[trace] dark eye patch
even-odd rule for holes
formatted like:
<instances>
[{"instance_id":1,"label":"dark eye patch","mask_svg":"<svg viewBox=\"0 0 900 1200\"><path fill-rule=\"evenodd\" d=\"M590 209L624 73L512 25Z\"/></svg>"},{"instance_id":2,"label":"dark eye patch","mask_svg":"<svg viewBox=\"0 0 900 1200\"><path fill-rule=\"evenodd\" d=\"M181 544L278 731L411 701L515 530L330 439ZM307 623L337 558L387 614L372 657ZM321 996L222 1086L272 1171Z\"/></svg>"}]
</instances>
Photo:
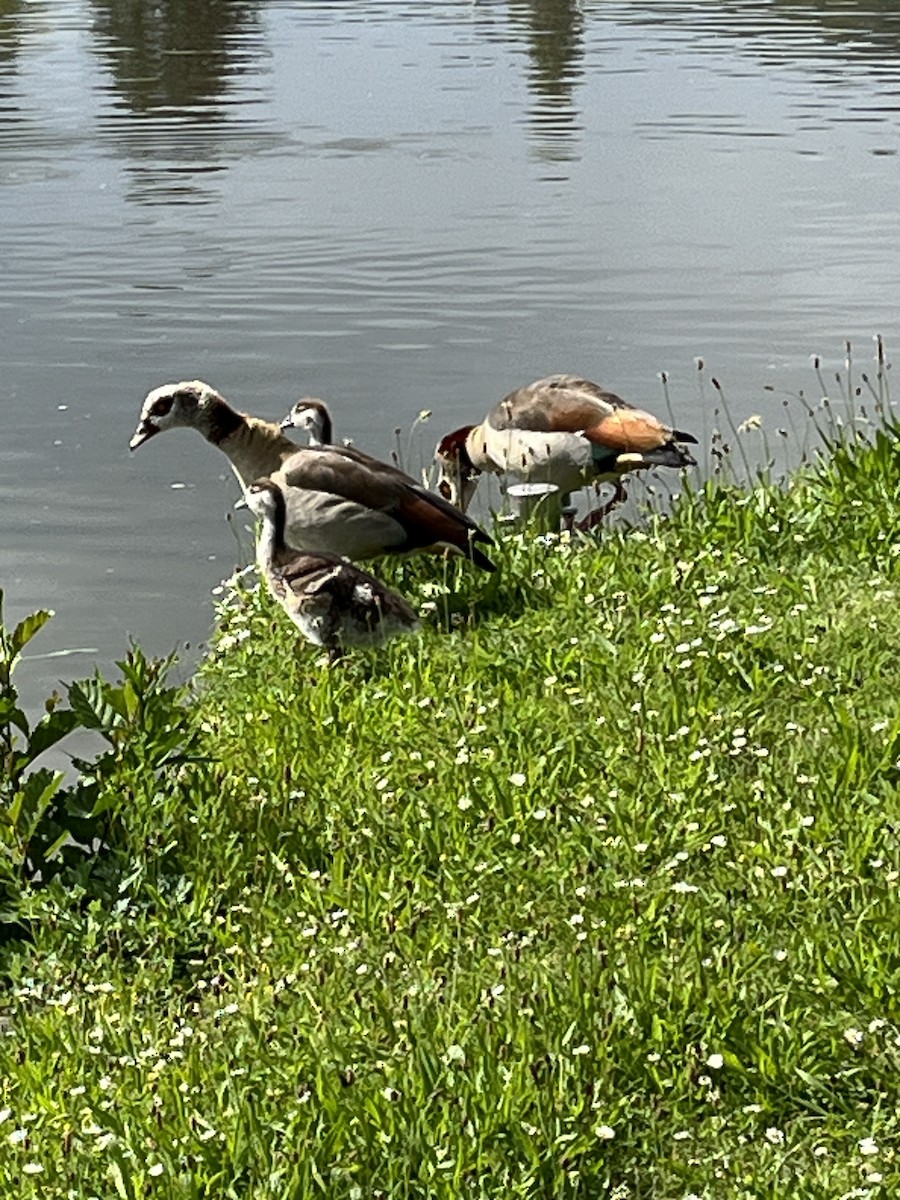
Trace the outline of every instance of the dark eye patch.
<instances>
[{"instance_id":1,"label":"dark eye patch","mask_svg":"<svg viewBox=\"0 0 900 1200\"><path fill-rule=\"evenodd\" d=\"M166 416L170 411L173 405L174 397L170 396L165 396L157 399L151 407L150 412L151 416L159 417Z\"/></svg>"}]
</instances>

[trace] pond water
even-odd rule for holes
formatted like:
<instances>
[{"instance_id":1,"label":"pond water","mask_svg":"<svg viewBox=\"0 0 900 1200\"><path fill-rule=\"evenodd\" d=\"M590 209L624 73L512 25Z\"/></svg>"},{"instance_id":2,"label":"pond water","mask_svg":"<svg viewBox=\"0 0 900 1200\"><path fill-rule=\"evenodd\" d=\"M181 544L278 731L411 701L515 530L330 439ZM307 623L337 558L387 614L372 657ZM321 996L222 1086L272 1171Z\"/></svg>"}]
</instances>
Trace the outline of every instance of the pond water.
<instances>
[{"instance_id":1,"label":"pond water","mask_svg":"<svg viewBox=\"0 0 900 1200\"><path fill-rule=\"evenodd\" d=\"M10 619L42 604L58 612L22 668L27 698L121 656L132 636L153 653L204 639L211 620L210 589L248 556L226 519L236 488L224 459L193 434L168 434L130 457L127 447L145 391L167 380L204 377L241 408L276 418L302 393L330 400L342 435L383 456L423 408L434 412L412 454L425 459L439 433L480 416L509 389L556 370L581 372L664 414L659 372L666 371L678 424L708 437L715 394L694 367L696 355L721 382L736 420L759 412L770 431L783 421L783 398L817 386L808 356L822 353L833 378L849 338L867 360L873 334L896 335L900 246L897 233L900 12L893 3L707 2L298 0L0 0L0 578Z\"/></svg>"}]
</instances>

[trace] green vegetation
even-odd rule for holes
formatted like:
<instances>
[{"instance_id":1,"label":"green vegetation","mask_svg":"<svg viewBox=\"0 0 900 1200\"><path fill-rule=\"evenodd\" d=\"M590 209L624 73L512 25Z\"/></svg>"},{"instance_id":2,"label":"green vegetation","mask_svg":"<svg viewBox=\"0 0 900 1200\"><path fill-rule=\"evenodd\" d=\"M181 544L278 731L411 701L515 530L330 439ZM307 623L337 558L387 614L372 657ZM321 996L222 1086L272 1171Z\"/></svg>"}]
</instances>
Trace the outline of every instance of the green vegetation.
<instances>
[{"instance_id":1,"label":"green vegetation","mask_svg":"<svg viewBox=\"0 0 900 1200\"><path fill-rule=\"evenodd\" d=\"M213 649L189 692L165 687L165 667L131 653L119 684L80 684L70 692L71 719L101 729L110 750L84 771L79 812L106 823L57 873L34 870L15 797L46 794L20 759L0 796L9 816L7 906L16 916L1 954L6 983L0 1005L0 1184L17 1197L486 1197L740 1198L889 1197L900 1190L899 684L900 430L888 422L861 439L839 438L785 486L762 479L745 488L718 475L636 529L606 530L598 540L503 534L496 578L422 560L399 565L392 581L436 606L425 634L325 669L268 597L240 587L221 601Z\"/></svg>"}]
</instances>

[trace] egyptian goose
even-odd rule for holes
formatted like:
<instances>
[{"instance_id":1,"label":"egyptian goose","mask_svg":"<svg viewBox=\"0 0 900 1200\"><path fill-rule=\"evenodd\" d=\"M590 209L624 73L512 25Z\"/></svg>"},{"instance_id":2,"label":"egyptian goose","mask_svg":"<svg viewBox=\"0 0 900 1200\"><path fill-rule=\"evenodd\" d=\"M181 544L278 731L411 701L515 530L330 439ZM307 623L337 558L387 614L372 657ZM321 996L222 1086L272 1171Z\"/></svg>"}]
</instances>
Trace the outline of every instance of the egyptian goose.
<instances>
[{"instance_id":1,"label":"egyptian goose","mask_svg":"<svg viewBox=\"0 0 900 1200\"><path fill-rule=\"evenodd\" d=\"M257 566L271 593L307 640L326 649L333 663L349 645L374 645L398 634L412 632L420 626L417 614L404 598L384 586L372 575L333 554L292 552L284 543L286 508L284 492L273 480L264 478L252 483L246 491L246 504L261 522L257 543Z\"/></svg>"},{"instance_id":2,"label":"egyptian goose","mask_svg":"<svg viewBox=\"0 0 900 1200\"><path fill-rule=\"evenodd\" d=\"M139 425L130 443L132 451L163 430L179 426L193 427L227 455L245 493L255 479L270 475L284 492L286 508L285 541L292 550L330 553L356 560L384 554L448 548L459 552L487 571L495 567L476 543L491 545L493 540L468 516L394 467L348 447L322 446L298 448L275 424L236 412L206 383L193 381L165 385L150 392L143 403Z\"/></svg>"},{"instance_id":3,"label":"egyptian goose","mask_svg":"<svg viewBox=\"0 0 900 1200\"><path fill-rule=\"evenodd\" d=\"M333 445L333 424L328 408L321 400L310 397L303 397L295 403L281 423L281 429L297 428L306 432L309 446Z\"/></svg>"},{"instance_id":4,"label":"egyptian goose","mask_svg":"<svg viewBox=\"0 0 900 1200\"><path fill-rule=\"evenodd\" d=\"M684 467L696 464L693 456L678 443L697 443L693 435L670 428L646 411L637 408L599 385L572 375L559 374L545 378L510 393L493 408L481 424L465 426L443 437L435 454L441 473L437 490L465 511L472 499L481 473L487 471L523 480L554 483L564 495L591 483L614 482L617 491L613 501L588 517L582 525L589 528L624 498L621 475L652 466Z\"/></svg>"}]
</instances>

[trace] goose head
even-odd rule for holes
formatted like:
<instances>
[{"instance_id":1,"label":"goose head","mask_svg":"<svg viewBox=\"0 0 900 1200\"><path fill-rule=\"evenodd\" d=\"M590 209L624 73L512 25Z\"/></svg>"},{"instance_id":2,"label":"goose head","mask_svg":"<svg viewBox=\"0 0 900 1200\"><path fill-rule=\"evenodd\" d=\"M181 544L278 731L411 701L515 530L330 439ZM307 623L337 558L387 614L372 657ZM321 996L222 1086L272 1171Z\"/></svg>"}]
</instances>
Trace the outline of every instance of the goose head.
<instances>
[{"instance_id":1,"label":"goose head","mask_svg":"<svg viewBox=\"0 0 900 1200\"><path fill-rule=\"evenodd\" d=\"M275 523L279 512L279 503L278 486L271 480L267 478L254 481L246 490L244 497L245 506L261 521Z\"/></svg>"},{"instance_id":2,"label":"goose head","mask_svg":"<svg viewBox=\"0 0 900 1200\"><path fill-rule=\"evenodd\" d=\"M217 441L232 430L220 430L222 414L233 413L221 396L208 383L198 380L161 385L148 393L143 403L139 423L129 445L131 450L135 450L150 438L163 430L179 426L196 428L211 441Z\"/></svg>"},{"instance_id":3,"label":"goose head","mask_svg":"<svg viewBox=\"0 0 900 1200\"><path fill-rule=\"evenodd\" d=\"M333 429L331 417L326 405L320 400L310 397L303 397L295 403L281 423L282 429L291 428L299 429L306 432L310 445L331 445L333 440Z\"/></svg>"},{"instance_id":4,"label":"goose head","mask_svg":"<svg viewBox=\"0 0 900 1200\"><path fill-rule=\"evenodd\" d=\"M467 447L467 439L474 426L468 425L448 434L439 442L435 452L435 460L440 470L436 489L442 497L453 504L463 512L467 511L476 491L481 472L473 463Z\"/></svg>"}]
</instances>

